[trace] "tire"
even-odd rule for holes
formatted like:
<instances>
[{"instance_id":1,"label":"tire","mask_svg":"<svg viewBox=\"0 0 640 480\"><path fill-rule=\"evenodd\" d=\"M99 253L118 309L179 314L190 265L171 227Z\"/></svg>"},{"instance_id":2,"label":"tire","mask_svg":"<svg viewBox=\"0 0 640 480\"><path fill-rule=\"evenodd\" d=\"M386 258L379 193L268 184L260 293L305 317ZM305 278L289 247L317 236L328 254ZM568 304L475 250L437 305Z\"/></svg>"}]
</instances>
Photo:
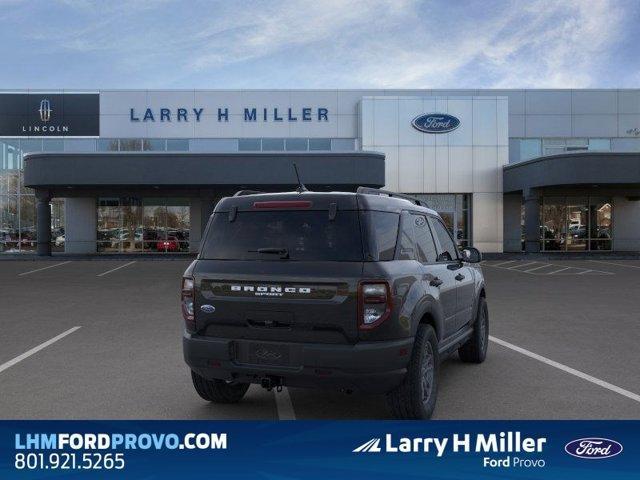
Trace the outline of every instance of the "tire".
<instances>
[{"instance_id":1,"label":"tire","mask_svg":"<svg viewBox=\"0 0 640 480\"><path fill-rule=\"evenodd\" d=\"M192 371L191 374L194 387L199 396L205 400L216 403L229 404L238 402L243 398L249 387L249 383L230 383L223 380L213 379L215 380L208 380Z\"/></svg>"},{"instance_id":2,"label":"tire","mask_svg":"<svg viewBox=\"0 0 640 480\"><path fill-rule=\"evenodd\" d=\"M489 319L487 303L484 297L480 297L478 304L478 308L475 321L473 333L470 339L458 349L459 356L462 361L468 363L481 363L485 360L488 346L489 326Z\"/></svg>"},{"instance_id":3,"label":"tire","mask_svg":"<svg viewBox=\"0 0 640 480\"><path fill-rule=\"evenodd\" d=\"M438 341L433 327L422 323L418 328L407 372L402 384L394 390L388 393L386 397L389 408L393 415L399 419L412 419L427 420L431 418L436 403L438 382L437 377L439 368L438 347Z\"/></svg>"}]
</instances>

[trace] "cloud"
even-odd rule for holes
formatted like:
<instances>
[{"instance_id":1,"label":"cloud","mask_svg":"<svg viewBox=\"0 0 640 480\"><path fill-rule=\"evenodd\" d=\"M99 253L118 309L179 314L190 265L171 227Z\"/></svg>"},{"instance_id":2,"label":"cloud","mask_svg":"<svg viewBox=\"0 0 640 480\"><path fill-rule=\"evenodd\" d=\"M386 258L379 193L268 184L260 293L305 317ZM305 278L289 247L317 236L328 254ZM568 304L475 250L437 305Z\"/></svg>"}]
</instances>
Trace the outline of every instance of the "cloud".
<instances>
[{"instance_id":1,"label":"cloud","mask_svg":"<svg viewBox=\"0 0 640 480\"><path fill-rule=\"evenodd\" d=\"M9 9L9 23L26 27L4 35L4 56L46 55L39 66L49 59L64 59L64 73L82 86L82 80L98 78L114 87L212 87L273 88L371 87L426 88L485 87L508 88L612 86L610 81L622 85L637 82L637 62L622 62L621 45L626 42L637 48L639 4L632 0L593 0L473 1L359 0L214 2L210 1L182 2L167 0L116 2L96 2L89 0L68 0L56 3L22 3ZM616 71L616 76L604 77L604 72ZM16 42L15 53L6 40Z\"/></svg>"}]
</instances>

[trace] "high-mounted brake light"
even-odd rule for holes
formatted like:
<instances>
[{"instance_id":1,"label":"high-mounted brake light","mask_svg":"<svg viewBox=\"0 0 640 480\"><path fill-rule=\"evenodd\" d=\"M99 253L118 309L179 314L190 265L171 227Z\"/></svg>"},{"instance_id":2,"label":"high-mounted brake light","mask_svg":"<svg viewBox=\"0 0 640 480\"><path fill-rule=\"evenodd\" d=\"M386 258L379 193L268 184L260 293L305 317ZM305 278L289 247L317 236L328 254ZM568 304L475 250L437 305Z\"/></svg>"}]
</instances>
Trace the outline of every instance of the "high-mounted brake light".
<instances>
[{"instance_id":1,"label":"high-mounted brake light","mask_svg":"<svg viewBox=\"0 0 640 480\"><path fill-rule=\"evenodd\" d=\"M392 299L390 289L388 282L382 281L372 281L370 282L364 282L360 283L358 293L358 316L359 328L365 330L374 328L386 320L390 316L392 307Z\"/></svg>"},{"instance_id":2,"label":"high-mounted brake light","mask_svg":"<svg viewBox=\"0 0 640 480\"><path fill-rule=\"evenodd\" d=\"M307 209L312 207L312 201L297 201L293 200L291 201L271 201L253 202L253 209Z\"/></svg>"},{"instance_id":3,"label":"high-mounted brake light","mask_svg":"<svg viewBox=\"0 0 640 480\"><path fill-rule=\"evenodd\" d=\"M181 304L183 316L187 330L191 331L195 331L194 306L194 280L190 277L185 277L182 279L181 298Z\"/></svg>"}]
</instances>

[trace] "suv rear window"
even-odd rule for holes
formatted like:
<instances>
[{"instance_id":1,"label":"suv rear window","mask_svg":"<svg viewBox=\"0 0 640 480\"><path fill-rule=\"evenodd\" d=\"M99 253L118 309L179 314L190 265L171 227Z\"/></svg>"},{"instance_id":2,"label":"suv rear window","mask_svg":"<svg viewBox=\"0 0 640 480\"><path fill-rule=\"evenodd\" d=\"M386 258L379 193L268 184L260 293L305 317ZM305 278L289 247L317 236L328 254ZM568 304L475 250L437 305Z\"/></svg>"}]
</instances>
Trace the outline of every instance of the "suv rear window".
<instances>
[{"instance_id":1,"label":"suv rear window","mask_svg":"<svg viewBox=\"0 0 640 480\"><path fill-rule=\"evenodd\" d=\"M338 211L334 220L329 220L328 211L281 211L238 212L234 221L230 222L228 212L215 213L202 247L201 258L206 259L231 260L282 260L282 254L260 253L257 249L287 249L288 260L313 261L363 261L362 242L357 211Z\"/></svg>"}]
</instances>

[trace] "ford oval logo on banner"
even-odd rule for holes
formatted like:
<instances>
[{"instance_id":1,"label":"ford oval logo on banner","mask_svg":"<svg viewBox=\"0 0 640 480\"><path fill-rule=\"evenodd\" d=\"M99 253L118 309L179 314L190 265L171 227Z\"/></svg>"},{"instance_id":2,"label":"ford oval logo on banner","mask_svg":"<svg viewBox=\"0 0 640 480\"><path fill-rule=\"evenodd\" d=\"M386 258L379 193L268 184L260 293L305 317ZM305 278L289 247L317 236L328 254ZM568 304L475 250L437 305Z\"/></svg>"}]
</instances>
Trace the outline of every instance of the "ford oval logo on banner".
<instances>
[{"instance_id":1,"label":"ford oval logo on banner","mask_svg":"<svg viewBox=\"0 0 640 480\"><path fill-rule=\"evenodd\" d=\"M460 120L452 115L440 113L430 113L421 115L413 119L412 126L416 129L423 132L435 134L447 133L452 131L459 127L460 123Z\"/></svg>"},{"instance_id":2,"label":"ford oval logo on banner","mask_svg":"<svg viewBox=\"0 0 640 480\"><path fill-rule=\"evenodd\" d=\"M565 445L565 451L572 456L585 459L602 459L612 457L622 453L623 447L619 442L604 438L581 438L570 442Z\"/></svg>"}]
</instances>

